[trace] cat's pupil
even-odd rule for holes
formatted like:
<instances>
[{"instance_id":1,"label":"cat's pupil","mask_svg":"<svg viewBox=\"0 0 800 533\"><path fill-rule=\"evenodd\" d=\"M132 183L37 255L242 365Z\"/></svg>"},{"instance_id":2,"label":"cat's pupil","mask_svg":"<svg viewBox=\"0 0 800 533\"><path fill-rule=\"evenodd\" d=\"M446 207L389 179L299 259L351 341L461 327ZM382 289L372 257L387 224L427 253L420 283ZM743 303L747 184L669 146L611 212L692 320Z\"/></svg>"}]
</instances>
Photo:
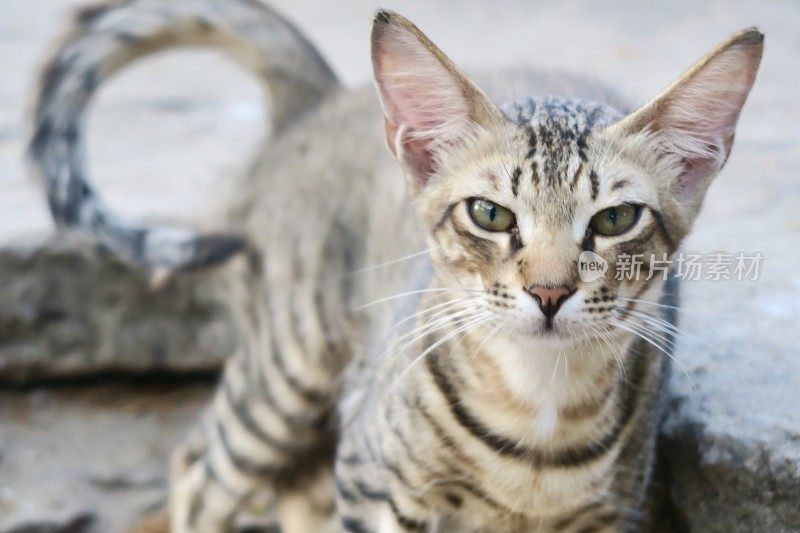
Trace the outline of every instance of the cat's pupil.
<instances>
[{"instance_id":1,"label":"cat's pupil","mask_svg":"<svg viewBox=\"0 0 800 533\"><path fill-rule=\"evenodd\" d=\"M617 224L618 216L617 209L613 208L608 211L607 216L612 225L616 225Z\"/></svg>"},{"instance_id":2,"label":"cat's pupil","mask_svg":"<svg viewBox=\"0 0 800 533\"><path fill-rule=\"evenodd\" d=\"M490 209L489 214L490 221L494 221L496 217L497 211L496 206L492 206Z\"/></svg>"}]
</instances>

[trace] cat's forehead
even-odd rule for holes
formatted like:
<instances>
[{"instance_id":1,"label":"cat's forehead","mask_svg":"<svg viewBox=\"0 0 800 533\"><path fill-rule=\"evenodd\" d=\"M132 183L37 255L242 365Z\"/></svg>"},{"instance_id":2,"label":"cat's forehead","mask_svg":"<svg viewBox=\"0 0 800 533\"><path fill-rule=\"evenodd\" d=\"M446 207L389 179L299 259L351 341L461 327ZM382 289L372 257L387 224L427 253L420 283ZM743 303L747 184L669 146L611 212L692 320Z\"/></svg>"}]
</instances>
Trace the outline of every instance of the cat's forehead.
<instances>
[{"instance_id":1,"label":"cat's forehead","mask_svg":"<svg viewBox=\"0 0 800 533\"><path fill-rule=\"evenodd\" d=\"M553 97L542 97L519 100L503 107L503 113L519 128L519 133L529 145L525 156L531 157L537 153L555 164L559 160L571 155L577 155L584 159L587 140L593 131L606 126L618 120L622 116L611 107L600 103L573 99Z\"/></svg>"},{"instance_id":2,"label":"cat's forehead","mask_svg":"<svg viewBox=\"0 0 800 533\"><path fill-rule=\"evenodd\" d=\"M517 101L503 107L504 114L515 126L516 159L524 179L520 179L519 197L532 196L549 203L547 197L553 196L558 199L565 200L563 192L564 187L574 189L575 181L592 169L589 159L589 143L592 133L622 118L620 114L612 108L600 103L553 97L541 97ZM523 186L523 181L529 182L530 186Z\"/></svg>"},{"instance_id":3,"label":"cat's forehead","mask_svg":"<svg viewBox=\"0 0 800 533\"><path fill-rule=\"evenodd\" d=\"M590 130L595 126L601 127L609 124L619 118L619 113L612 108L602 103L577 99L551 96L529 97L503 105L503 111L507 117L519 125L531 125L535 127L548 127L555 131L567 132L565 131L580 132Z\"/></svg>"}]
</instances>

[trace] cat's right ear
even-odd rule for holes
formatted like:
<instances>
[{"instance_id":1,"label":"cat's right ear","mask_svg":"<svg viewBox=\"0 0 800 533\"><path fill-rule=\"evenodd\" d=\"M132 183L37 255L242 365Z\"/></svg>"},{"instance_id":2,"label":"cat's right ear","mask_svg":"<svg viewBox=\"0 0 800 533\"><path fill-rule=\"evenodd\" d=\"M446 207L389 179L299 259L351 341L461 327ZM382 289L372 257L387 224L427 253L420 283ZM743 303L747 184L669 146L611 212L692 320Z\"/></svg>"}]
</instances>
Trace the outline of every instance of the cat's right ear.
<instances>
[{"instance_id":1,"label":"cat's right ear","mask_svg":"<svg viewBox=\"0 0 800 533\"><path fill-rule=\"evenodd\" d=\"M461 72L420 30L404 17L388 11L379 11L374 20L371 40L374 75L383 108L386 139L388 146L402 164L411 179L413 190L424 186L436 172L439 150L458 144L482 129L502 120L500 113L483 92L465 77Z\"/></svg>"}]
</instances>

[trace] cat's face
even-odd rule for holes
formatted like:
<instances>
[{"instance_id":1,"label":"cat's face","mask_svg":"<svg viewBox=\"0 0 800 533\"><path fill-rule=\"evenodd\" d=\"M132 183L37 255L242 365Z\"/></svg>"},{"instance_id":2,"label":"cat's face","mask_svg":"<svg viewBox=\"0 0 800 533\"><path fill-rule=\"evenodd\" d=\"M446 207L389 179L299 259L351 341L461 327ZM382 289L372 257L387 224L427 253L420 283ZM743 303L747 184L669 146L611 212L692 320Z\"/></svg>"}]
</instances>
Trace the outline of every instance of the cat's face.
<instances>
[{"instance_id":1,"label":"cat's face","mask_svg":"<svg viewBox=\"0 0 800 533\"><path fill-rule=\"evenodd\" d=\"M645 300L658 294L665 259L672 254L689 229L708 186L729 155L737 117L753 81L761 53L762 37L753 30L739 34L708 55L654 102L625 118L603 105L546 98L520 102L499 111L421 32L400 16L379 14L373 33L373 61L384 108L387 142L406 170L417 211L429 230L432 254L441 285L465 289L511 332L538 338L581 339L593 332L625 328L624 319L634 317ZM630 275L636 257L642 260L638 275ZM594 276L588 261L607 270Z\"/></svg>"},{"instance_id":2,"label":"cat's face","mask_svg":"<svg viewBox=\"0 0 800 533\"><path fill-rule=\"evenodd\" d=\"M582 105L554 99L545 99L509 106L503 122L490 134L450 153L443 163L447 176L434 176L415 200L429 227L434 260L443 286L469 288L513 333L583 339L583 333L603 326L652 287L656 289L662 275L650 276L645 265L637 279L615 279L626 256L661 257L674 251L674 245L686 231L686 222L667 186L671 176L653 176L662 171L651 159L604 130L620 118L613 110L594 104ZM585 262L582 280L579 259L589 257L607 267L604 275L594 276Z\"/></svg>"}]
</instances>

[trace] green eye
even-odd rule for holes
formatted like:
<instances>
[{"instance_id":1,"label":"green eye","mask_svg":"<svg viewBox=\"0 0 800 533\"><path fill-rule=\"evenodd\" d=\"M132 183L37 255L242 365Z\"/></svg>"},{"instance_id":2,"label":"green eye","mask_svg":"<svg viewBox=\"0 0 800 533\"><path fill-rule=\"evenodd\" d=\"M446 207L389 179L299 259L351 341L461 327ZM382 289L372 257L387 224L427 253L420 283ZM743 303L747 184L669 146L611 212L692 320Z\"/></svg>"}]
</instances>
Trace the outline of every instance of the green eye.
<instances>
[{"instance_id":1,"label":"green eye","mask_svg":"<svg viewBox=\"0 0 800 533\"><path fill-rule=\"evenodd\" d=\"M640 210L640 206L624 204L605 209L595 214L591 219L590 226L597 234L605 236L614 236L622 234L631 228L638 221Z\"/></svg>"},{"instance_id":2,"label":"green eye","mask_svg":"<svg viewBox=\"0 0 800 533\"><path fill-rule=\"evenodd\" d=\"M480 199L474 199L469 202L469 212L474 222L480 227L488 231L497 232L506 231L512 227L515 223L515 219L514 215L510 210L486 200Z\"/></svg>"}]
</instances>

